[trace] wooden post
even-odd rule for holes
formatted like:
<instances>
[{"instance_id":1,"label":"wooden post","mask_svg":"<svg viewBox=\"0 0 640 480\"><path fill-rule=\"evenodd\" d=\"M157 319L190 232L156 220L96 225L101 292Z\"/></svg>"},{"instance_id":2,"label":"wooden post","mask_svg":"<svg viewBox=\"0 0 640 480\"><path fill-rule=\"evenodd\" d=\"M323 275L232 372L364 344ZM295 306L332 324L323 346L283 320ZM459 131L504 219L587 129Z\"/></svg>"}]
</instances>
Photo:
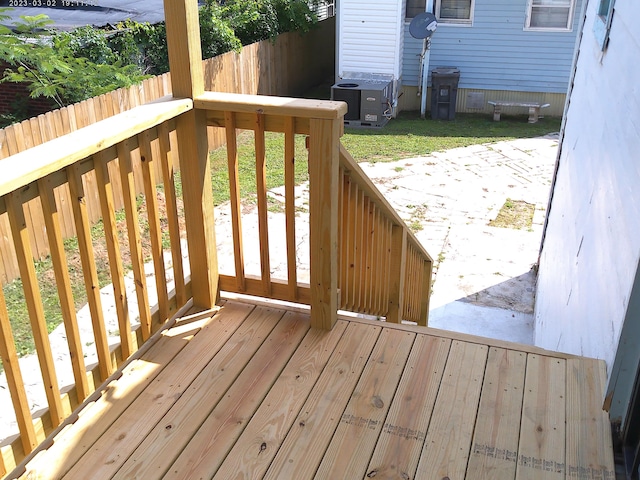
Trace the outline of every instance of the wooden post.
<instances>
[{"instance_id":1,"label":"wooden post","mask_svg":"<svg viewBox=\"0 0 640 480\"><path fill-rule=\"evenodd\" d=\"M324 120L314 119L310 121L309 158L310 263L311 303L311 325L318 328L331 329L337 321L338 294L337 290L338 262L337 236L338 230L338 195L339 151L340 120Z\"/></svg>"},{"instance_id":2,"label":"wooden post","mask_svg":"<svg viewBox=\"0 0 640 480\"><path fill-rule=\"evenodd\" d=\"M420 305L420 319L417 324L423 326L428 326L428 320L430 300L432 276L432 263L431 258L427 260L423 260L423 268Z\"/></svg>"},{"instance_id":3,"label":"wooden post","mask_svg":"<svg viewBox=\"0 0 640 480\"><path fill-rule=\"evenodd\" d=\"M402 225L393 225L392 229L391 250L390 254L391 262L391 269L389 282L390 286L388 312L386 318L388 322L397 323L401 323L404 306L404 291L407 245L407 231Z\"/></svg>"},{"instance_id":4,"label":"wooden post","mask_svg":"<svg viewBox=\"0 0 640 480\"><path fill-rule=\"evenodd\" d=\"M207 135L206 112L194 109L178 117L176 124L184 202L186 231L191 269L192 289L194 305L201 308L212 308L218 297L218 268L214 225L213 202ZM164 0L169 60L173 93L174 97L196 98L204 92L204 83L201 53L197 0Z\"/></svg>"}]
</instances>

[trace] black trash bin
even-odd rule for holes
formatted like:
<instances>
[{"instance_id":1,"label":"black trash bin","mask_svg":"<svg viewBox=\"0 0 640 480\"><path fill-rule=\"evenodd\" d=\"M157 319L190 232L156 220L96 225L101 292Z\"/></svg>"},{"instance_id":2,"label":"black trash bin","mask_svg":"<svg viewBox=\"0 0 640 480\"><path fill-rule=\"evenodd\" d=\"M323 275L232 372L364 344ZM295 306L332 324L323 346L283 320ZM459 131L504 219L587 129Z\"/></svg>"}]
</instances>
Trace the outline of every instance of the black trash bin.
<instances>
[{"instance_id":1,"label":"black trash bin","mask_svg":"<svg viewBox=\"0 0 640 480\"><path fill-rule=\"evenodd\" d=\"M460 69L453 67L440 67L432 70L431 74L432 82L431 111L431 119L453 120L455 117L455 111L458 85L460 76Z\"/></svg>"}]
</instances>

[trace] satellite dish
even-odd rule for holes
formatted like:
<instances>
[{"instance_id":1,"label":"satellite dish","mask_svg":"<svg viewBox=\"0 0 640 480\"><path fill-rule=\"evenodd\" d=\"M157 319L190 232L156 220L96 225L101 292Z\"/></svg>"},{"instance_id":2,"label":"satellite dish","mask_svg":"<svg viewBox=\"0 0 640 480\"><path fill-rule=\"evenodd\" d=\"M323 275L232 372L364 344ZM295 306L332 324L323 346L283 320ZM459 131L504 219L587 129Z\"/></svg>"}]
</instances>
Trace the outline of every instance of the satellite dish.
<instances>
[{"instance_id":1,"label":"satellite dish","mask_svg":"<svg viewBox=\"0 0 640 480\"><path fill-rule=\"evenodd\" d=\"M414 17L411 22L409 28L409 32L414 38L421 39L429 38L435 32L437 25L437 21L435 15L429 12L423 12Z\"/></svg>"}]
</instances>

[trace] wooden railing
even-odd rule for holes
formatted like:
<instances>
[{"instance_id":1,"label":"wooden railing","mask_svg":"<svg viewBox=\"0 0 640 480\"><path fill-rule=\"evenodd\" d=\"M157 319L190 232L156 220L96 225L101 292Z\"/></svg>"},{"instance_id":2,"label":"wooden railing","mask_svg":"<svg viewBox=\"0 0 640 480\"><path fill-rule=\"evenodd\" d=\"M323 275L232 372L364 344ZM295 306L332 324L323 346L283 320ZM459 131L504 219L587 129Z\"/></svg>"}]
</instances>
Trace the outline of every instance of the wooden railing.
<instances>
[{"instance_id":1,"label":"wooden railing","mask_svg":"<svg viewBox=\"0 0 640 480\"><path fill-rule=\"evenodd\" d=\"M299 263L296 253L296 218L294 164L305 159L295 158L295 135L310 135L313 129L320 129L320 122L342 124L342 111L337 103L211 93L207 93L194 101L197 108L207 110L208 125L224 128L226 132L235 275L220 275L220 285L223 290L312 305L310 285L298 282ZM397 214L345 149L336 143L315 142L312 135L309 139L309 213L311 217L309 239L312 264L313 255L331 248L318 241L318 236L330 228L337 228L337 234L327 239L329 244L337 242L337 265L335 269L338 309L382 317L394 322L408 320L426 326L431 284L431 258ZM286 241L286 279L272 278L269 234L267 192L265 180L265 132L278 132L284 134L284 176L281 180L285 190L285 233L274 241ZM245 275L245 249L243 239L243 222L238 169L237 134L239 129L252 131L256 161L256 201L258 210L260 274L252 276ZM329 152L339 147L338 168L331 178L324 178L336 165L331 166L328 155L316 150L324 146ZM324 213L327 208L336 208L337 226L329 225L330 218ZM316 272L312 267L310 284L327 282L313 277Z\"/></svg>"},{"instance_id":2,"label":"wooden railing","mask_svg":"<svg viewBox=\"0 0 640 480\"><path fill-rule=\"evenodd\" d=\"M339 229L340 249L340 273L339 286L341 294L340 309L384 317L388 321L397 323L402 320L410 320L426 327L431 287L432 259L403 221L342 145L340 151L340 225Z\"/></svg>"},{"instance_id":3,"label":"wooden railing","mask_svg":"<svg viewBox=\"0 0 640 480\"><path fill-rule=\"evenodd\" d=\"M2 160L3 176L0 182L0 214L7 213L25 299L48 407L44 415L32 419L10 321L16 313L7 311L4 293L0 288L0 355L6 376L20 433L18 440L2 449L0 468L6 471L31 451L128 358L181 308L188 304L190 286L184 273L178 207L174 169L176 157L175 136L175 117L192 108L192 100L168 99L143 106ZM39 281L34 262L29 232L33 227L32 216L36 212L44 220L60 311L63 320L74 379L73 386L60 385L53 352L51 347ZM97 365L89 367L84 362L85 347L81 339L66 250L61 231L62 221L73 221L77 235L77 245L97 356ZM87 191L96 189L100 200L104 246L108 254L108 271L99 272L86 202ZM116 347L110 348L100 287L99 273L103 283L112 284L119 339ZM171 246L174 286L169 292L167 285L162 233ZM59 191L67 191L72 199L72 218L62 218ZM140 163L145 194L135 196L133 163ZM135 300L128 297L125 281L126 271L131 269L135 286ZM123 195L125 207L118 213L114 207L114 191L117 187ZM154 268L155 285L149 285L145 266ZM0 252L3 261L10 252ZM140 212L141 202L145 207L145 215ZM123 264L123 256L128 259L129 266ZM156 292L150 301L150 289Z\"/></svg>"},{"instance_id":4,"label":"wooden railing","mask_svg":"<svg viewBox=\"0 0 640 480\"><path fill-rule=\"evenodd\" d=\"M31 451L148 339L177 313L190 305L206 310L223 290L311 305L312 326L332 328L339 309L384 317L389 321L410 320L426 326L432 261L398 216L339 142L346 107L344 103L206 92L192 100L167 98L123 113L3 160L5 175L0 183L0 214L7 212L47 399L48 412L35 420L30 412L5 301L0 289L0 351L21 436L2 451L5 472ZM35 210L43 217L74 376L74 386L63 388L58 381L28 232L33 227L30 217ZM208 127L223 128L226 136L235 274L219 275L216 258L212 200L206 134ZM286 279L272 279L270 241L266 177L266 132L279 132L284 135L284 162ZM245 270L237 144L239 129L253 131L254 140L259 241L259 275L251 277ZM67 258L60 226L62 221L73 221L97 353L97 366L88 369L85 364ZM296 135L306 136L308 151L309 190L309 284L298 281L294 164L296 160L294 144ZM108 261L107 283L112 285L119 336L117 347L109 347L91 224L87 216L86 190L97 190ZM72 219L61 218L59 192L67 189L72 200ZM165 252L170 249L176 288L167 290ZM133 165L139 163L144 193L136 197ZM135 285L135 303L128 296L125 277L131 269ZM183 269L183 257L191 259L180 241L185 238L195 261L189 261L190 277ZM114 189L121 190L125 208L117 212L114 206ZM145 269L154 271L155 285L148 285ZM181 189L174 175L179 161ZM140 318L138 327L132 327L134 317ZM204 164L196 161L204 153Z\"/></svg>"},{"instance_id":5,"label":"wooden railing","mask_svg":"<svg viewBox=\"0 0 640 480\"><path fill-rule=\"evenodd\" d=\"M44 414L34 418L30 411L7 306L0 288L0 356L6 375L19 430L16 439L0 449L0 475L10 470L57 428L63 428L76 406L104 393L102 386L152 335L189 309L207 312L214 308L221 289L310 305L311 326L328 329L334 326L339 308L387 318L395 322L406 319L426 324L430 283L431 260L401 220L340 145L346 103L204 92L196 1L164 1L173 96L119 114L2 160L0 187L0 216L6 211L16 252L0 250L2 261L12 256L17 260L48 406ZM66 335L74 379L71 386L62 386L58 380L33 253L33 217L42 216ZM282 281L271 278L266 177L266 132L284 133L287 277ZM213 195L207 132L210 128L222 128L227 139L235 271L234 275L219 275L215 233ZM260 273L255 279L244 272L237 144L237 129L253 130L256 162ZM307 136L309 181L309 285L298 282L293 195L294 136ZM96 367L86 367L67 255L61 232L62 222L73 223L97 355ZM114 313L107 314L102 305L99 274L86 200L89 190L98 193L108 267L105 273L115 301ZM108 315L117 319L119 343L110 346L105 325ZM167 288L165 250L170 250L175 286L171 291ZM63 217L60 192L69 191L71 214ZM116 212L113 190L121 190L124 208ZM135 288L129 295L125 279L130 266ZM133 165L138 162L143 179L135 178ZM147 270L153 271L155 288L147 282ZM141 196L135 194L134 183L143 184ZM180 182L173 171L180 165Z\"/></svg>"}]
</instances>

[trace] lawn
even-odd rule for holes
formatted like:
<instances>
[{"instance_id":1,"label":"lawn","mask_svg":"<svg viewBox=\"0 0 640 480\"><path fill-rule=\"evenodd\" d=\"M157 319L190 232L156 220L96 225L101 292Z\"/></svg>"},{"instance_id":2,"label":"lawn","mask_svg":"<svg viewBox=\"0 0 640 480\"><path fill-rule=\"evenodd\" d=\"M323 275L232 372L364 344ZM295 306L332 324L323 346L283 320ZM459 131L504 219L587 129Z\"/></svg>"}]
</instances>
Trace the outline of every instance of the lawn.
<instances>
[{"instance_id":1,"label":"lawn","mask_svg":"<svg viewBox=\"0 0 640 480\"><path fill-rule=\"evenodd\" d=\"M391 161L411 157L428 155L433 152L454 148L520 138L529 138L560 131L561 119L556 117L545 118L534 124L527 123L527 116L504 116L500 122L493 122L490 115L482 114L457 114L454 121L421 119L418 112L402 112L397 119L393 119L382 129L360 128L347 128L341 142L357 161Z\"/></svg>"},{"instance_id":2,"label":"lawn","mask_svg":"<svg viewBox=\"0 0 640 480\"><path fill-rule=\"evenodd\" d=\"M432 152L453 148L513 139L538 136L559 131L561 120L553 117L545 118L535 124L528 124L526 116L505 117L499 122L492 122L490 115L466 114L457 114L455 121L421 120L417 112L405 112L381 129L361 128L346 128L341 141L357 161L381 162L426 155ZM3 286L18 352L22 355L34 352L33 342L20 279ZM238 138L240 189L242 197L249 202L253 200L256 182L255 173L255 153L252 133L244 132ZM45 259L36 263L49 332L62 321L50 259ZM276 188L284 183L284 140L281 134L267 133L266 140L267 188ZM226 164L226 150L222 148L211 153L214 204L218 205L228 200L228 174ZM296 139L296 182L300 183L308 179L304 137L299 135ZM106 284L109 275L106 249L96 245L103 241L101 224L97 224L92 231L96 248L105 258L99 259L101 284ZM78 307L86 301L81 271L76 269L73 273L74 297ZM65 242L70 263L81 268L73 239ZM140 202L139 207L144 210L144 204Z\"/></svg>"}]
</instances>

